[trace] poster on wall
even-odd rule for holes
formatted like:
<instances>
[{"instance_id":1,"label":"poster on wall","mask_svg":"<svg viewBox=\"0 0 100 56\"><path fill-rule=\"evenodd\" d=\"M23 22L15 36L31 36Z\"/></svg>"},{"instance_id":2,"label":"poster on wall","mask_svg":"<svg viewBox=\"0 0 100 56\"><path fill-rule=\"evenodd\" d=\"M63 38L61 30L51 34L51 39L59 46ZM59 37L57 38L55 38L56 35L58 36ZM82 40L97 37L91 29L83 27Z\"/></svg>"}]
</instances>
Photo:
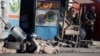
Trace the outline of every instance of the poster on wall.
<instances>
[{"instance_id":1,"label":"poster on wall","mask_svg":"<svg viewBox=\"0 0 100 56\"><path fill-rule=\"evenodd\" d=\"M36 17L35 22L36 26L57 26L57 22L59 18L59 14L60 16L59 11L60 3L58 2L52 2L42 1L38 1L37 4L36 9L37 7L36 12Z\"/></svg>"},{"instance_id":2,"label":"poster on wall","mask_svg":"<svg viewBox=\"0 0 100 56\"><path fill-rule=\"evenodd\" d=\"M19 16L20 10L20 0L9 0L8 11L9 15L8 13L8 18L11 19L19 19L20 15Z\"/></svg>"},{"instance_id":3,"label":"poster on wall","mask_svg":"<svg viewBox=\"0 0 100 56\"><path fill-rule=\"evenodd\" d=\"M7 15L7 19L8 18L10 23L12 26L19 25L20 12L20 4L21 0L8 0L7 13L8 11Z\"/></svg>"}]
</instances>

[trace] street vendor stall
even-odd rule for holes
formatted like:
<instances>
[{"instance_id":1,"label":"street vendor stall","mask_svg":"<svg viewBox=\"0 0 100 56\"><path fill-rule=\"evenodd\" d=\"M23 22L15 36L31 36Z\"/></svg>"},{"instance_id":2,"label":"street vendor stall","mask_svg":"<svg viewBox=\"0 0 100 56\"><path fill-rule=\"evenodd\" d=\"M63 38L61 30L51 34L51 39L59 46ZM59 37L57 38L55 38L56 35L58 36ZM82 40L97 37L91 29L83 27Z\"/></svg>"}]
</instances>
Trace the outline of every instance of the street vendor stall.
<instances>
[{"instance_id":1,"label":"street vendor stall","mask_svg":"<svg viewBox=\"0 0 100 56\"><path fill-rule=\"evenodd\" d=\"M60 23L62 30L60 38L63 39L64 37L64 35L71 35L72 36L71 39L73 36L72 42L74 38L75 40L76 40L75 47L77 47L79 43L77 42L80 41L81 38L85 38L86 33L84 29L81 27L82 23L81 20L82 8L82 4L87 3L92 3L92 1L88 0L89 1L85 1L81 0L83 1L78 0L74 0L70 2L67 2L66 0L66 5L68 5L64 8L69 7L71 8L69 9L70 8L66 9L65 10L63 14L64 15L63 18L63 22ZM68 4L69 3L73 4L72 5L72 6ZM75 39L74 37L75 37L77 38ZM65 36L65 38L66 38L66 37Z\"/></svg>"}]
</instances>

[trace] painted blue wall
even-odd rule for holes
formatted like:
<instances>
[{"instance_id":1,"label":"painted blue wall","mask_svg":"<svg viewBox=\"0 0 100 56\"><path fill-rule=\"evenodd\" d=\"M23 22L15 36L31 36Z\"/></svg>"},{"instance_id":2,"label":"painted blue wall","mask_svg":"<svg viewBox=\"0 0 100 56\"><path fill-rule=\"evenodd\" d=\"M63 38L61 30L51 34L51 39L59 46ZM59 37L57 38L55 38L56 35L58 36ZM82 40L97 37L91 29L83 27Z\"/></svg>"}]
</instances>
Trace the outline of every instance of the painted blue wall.
<instances>
[{"instance_id":1,"label":"painted blue wall","mask_svg":"<svg viewBox=\"0 0 100 56\"><path fill-rule=\"evenodd\" d=\"M54 38L58 33L58 27L46 26L36 26L35 29L35 31L39 38L48 39L54 39Z\"/></svg>"},{"instance_id":2,"label":"painted blue wall","mask_svg":"<svg viewBox=\"0 0 100 56\"><path fill-rule=\"evenodd\" d=\"M11 19L9 19L9 23L13 26L17 26L15 25L19 26L19 20Z\"/></svg>"}]
</instances>

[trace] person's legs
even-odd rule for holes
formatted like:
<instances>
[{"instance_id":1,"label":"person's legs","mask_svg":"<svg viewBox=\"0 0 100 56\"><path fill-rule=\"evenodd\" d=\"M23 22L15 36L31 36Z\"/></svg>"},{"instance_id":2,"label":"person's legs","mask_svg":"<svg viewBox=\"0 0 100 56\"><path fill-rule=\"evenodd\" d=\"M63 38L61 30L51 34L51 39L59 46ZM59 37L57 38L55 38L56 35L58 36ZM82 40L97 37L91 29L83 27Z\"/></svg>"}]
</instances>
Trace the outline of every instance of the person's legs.
<instances>
[{"instance_id":1,"label":"person's legs","mask_svg":"<svg viewBox=\"0 0 100 56\"><path fill-rule=\"evenodd\" d=\"M94 33L94 24L92 24L91 27L92 32Z\"/></svg>"}]
</instances>

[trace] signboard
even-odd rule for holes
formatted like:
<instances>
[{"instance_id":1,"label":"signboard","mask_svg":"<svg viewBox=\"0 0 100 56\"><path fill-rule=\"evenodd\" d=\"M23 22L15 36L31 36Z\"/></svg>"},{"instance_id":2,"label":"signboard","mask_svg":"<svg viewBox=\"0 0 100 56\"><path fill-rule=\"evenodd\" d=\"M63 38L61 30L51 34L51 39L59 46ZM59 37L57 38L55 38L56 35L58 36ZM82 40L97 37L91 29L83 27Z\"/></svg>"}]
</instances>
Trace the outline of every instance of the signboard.
<instances>
[{"instance_id":1,"label":"signboard","mask_svg":"<svg viewBox=\"0 0 100 56\"><path fill-rule=\"evenodd\" d=\"M35 22L36 26L57 26L57 21L59 18L60 13L59 15L60 11L59 13L60 3L58 2L52 2L42 1L38 1L37 4L36 9L37 7L36 13L36 17Z\"/></svg>"},{"instance_id":2,"label":"signboard","mask_svg":"<svg viewBox=\"0 0 100 56\"><path fill-rule=\"evenodd\" d=\"M59 12L60 6L60 1L37 1L36 6L36 12L35 25L35 31L39 38L40 37L44 39L54 39L54 38L58 33L58 23L60 16L60 10Z\"/></svg>"},{"instance_id":3,"label":"signboard","mask_svg":"<svg viewBox=\"0 0 100 56\"><path fill-rule=\"evenodd\" d=\"M59 2L52 2L42 1L38 1L37 4L37 9L55 9L59 10L60 4Z\"/></svg>"}]
</instances>

